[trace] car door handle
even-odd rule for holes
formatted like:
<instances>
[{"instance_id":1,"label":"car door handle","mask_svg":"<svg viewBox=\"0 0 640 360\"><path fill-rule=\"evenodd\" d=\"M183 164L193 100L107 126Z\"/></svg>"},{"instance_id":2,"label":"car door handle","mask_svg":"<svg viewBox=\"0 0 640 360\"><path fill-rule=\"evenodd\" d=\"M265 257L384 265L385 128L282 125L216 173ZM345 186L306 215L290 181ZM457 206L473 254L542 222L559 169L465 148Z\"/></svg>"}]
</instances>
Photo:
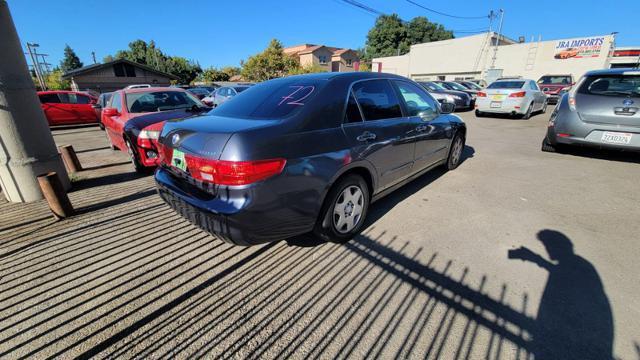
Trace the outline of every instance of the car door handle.
<instances>
[{"instance_id":1,"label":"car door handle","mask_svg":"<svg viewBox=\"0 0 640 360\"><path fill-rule=\"evenodd\" d=\"M416 132L423 132L427 130L427 126L425 125L420 125L415 128Z\"/></svg>"},{"instance_id":2,"label":"car door handle","mask_svg":"<svg viewBox=\"0 0 640 360\"><path fill-rule=\"evenodd\" d=\"M376 135L374 133L367 131L366 131L360 135L356 138L359 141L365 141L372 140L376 139Z\"/></svg>"}]
</instances>

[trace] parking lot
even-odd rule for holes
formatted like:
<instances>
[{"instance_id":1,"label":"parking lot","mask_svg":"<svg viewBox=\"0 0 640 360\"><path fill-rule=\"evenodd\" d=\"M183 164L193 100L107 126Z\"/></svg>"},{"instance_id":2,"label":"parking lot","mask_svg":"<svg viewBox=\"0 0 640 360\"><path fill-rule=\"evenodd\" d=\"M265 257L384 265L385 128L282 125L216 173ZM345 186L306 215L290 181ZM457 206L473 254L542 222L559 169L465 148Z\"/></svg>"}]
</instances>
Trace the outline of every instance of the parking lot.
<instances>
[{"instance_id":1,"label":"parking lot","mask_svg":"<svg viewBox=\"0 0 640 360\"><path fill-rule=\"evenodd\" d=\"M613 354L620 359L640 358L640 291L638 254L640 174L638 155L593 151L552 154L539 151L551 110L527 120L503 118L475 118L472 112L459 113L469 126L465 161L454 172L432 171L373 205L365 231L346 244L325 244L306 236L255 247L233 247L203 232L176 215L156 196L153 176L136 176L125 153L109 151L104 133L95 126L53 131L57 144L73 144L86 171L74 175L74 191L68 194L79 214L67 220L54 222L45 202L22 204L0 203L3 216L0 231L0 357L193 357L206 355L236 358L336 358L527 358L558 350L569 340L577 344L613 341ZM509 257L509 250L525 247L548 261L544 262L528 251ZM589 317L584 328L575 327L575 316ZM550 263L549 253L555 249L564 253Z\"/></svg>"}]
</instances>

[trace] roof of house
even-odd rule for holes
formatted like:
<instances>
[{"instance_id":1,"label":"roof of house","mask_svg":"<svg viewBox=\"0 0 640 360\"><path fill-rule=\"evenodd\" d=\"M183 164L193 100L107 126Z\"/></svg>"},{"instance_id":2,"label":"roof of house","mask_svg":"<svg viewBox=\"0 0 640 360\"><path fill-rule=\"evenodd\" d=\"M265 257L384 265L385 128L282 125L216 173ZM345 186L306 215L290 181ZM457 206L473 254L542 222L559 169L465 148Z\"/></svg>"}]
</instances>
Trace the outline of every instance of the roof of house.
<instances>
[{"instance_id":1,"label":"roof of house","mask_svg":"<svg viewBox=\"0 0 640 360\"><path fill-rule=\"evenodd\" d=\"M127 63L131 65L145 70L174 80L179 79L175 75L156 70L146 65L141 64L125 59L117 59L110 62L89 65L84 67L66 72L62 76L62 78L65 79L94 71L100 69L101 69L120 63Z\"/></svg>"}]
</instances>

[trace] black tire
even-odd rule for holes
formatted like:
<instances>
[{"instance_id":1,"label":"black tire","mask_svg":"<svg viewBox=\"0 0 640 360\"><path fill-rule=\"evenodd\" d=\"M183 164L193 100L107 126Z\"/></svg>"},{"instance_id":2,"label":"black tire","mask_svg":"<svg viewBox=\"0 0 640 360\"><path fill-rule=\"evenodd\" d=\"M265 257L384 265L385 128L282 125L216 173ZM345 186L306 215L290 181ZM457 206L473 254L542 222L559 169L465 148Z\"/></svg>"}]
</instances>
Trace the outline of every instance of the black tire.
<instances>
[{"instance_id":1,"label":"black tire","mask_svg":"<svg viewBox=\"0 0 640 360\"><path fill-rule=\"evenodd\" d=\"M147 168L143 165L140 162L136 154L133 150L134 149L128 139L126 139L125 142L127 147L127 151L129 155L130 159L131 162L136 172L140 174L146 174L147 172Z\"/></svg>"},{"instance_id":2,"label":"black tire","mask_svg":"<svg viewBox=\"0 0 640 360\"><path fill-rule=\"evenodd\" d=\"M548 142L547 138L545 137L542 142L541 150L544 152L551 152L555 153L557 151L556 146L555 146Z\"/></svg>"},{"instance_id":3,"label":"black tire","mask_svg":"<svg viewBox=\"0 0 640 360\"><path fill-rule=\"evenodd\" d=\"M452 141L447 160L445 164L445 168L450 171L456 169L462 161L462 155L464 150L465 144L465 139L463 135L459 133L456 133Z\"/></svg>"},{"instance_id":4,"label":"black tire","mask_svg":"<svg viewBox=\"0 0 640 360\"><path fill-rule=\"evenodd\" d=\"M548 101L545 101L542 109L540 112L541 114L545 114L547 109L548 103Z\"/></svg>"},{"instance_id":5,"label":"black tire","mask_svg":"<svg viewBox=\"0 0 640 360\"><path fill-rule=\"evenodd\" d=\"M478 110L475 110L475 113L476 117L484 117L484 113Z\"/></svg>"},{"instance_id":6,"label":"black tire","mask_svg":"<svg viewBox=\"0 0 640 360\"><path fill-rule=\"evenodd\" d=\"M343 243L349 240L361 230L364 225L367 216L370 203L370 190L365 180L360 175L352 174L344 177L334 184L328 193L313 231L315 235L325 241L339 243ZM354 187L359 188L362 194L362 211L354 226L350 231L344 232L340 231L335 224L336 220L334 210L338 202L342 197L344 191Z\"/></svg>"},{"instance_id":7,"label":"black tire","mask_svg":"<svg viewBox=\"0 0 640 360\"><path fill-rule=\"evenodd\" d=\"M529 105L527 111L523 116L522 114L522 119L526 120L530 119L532 114L533 108L533 103L532 103L530 104Z\"/></svg>"}]
</instances>

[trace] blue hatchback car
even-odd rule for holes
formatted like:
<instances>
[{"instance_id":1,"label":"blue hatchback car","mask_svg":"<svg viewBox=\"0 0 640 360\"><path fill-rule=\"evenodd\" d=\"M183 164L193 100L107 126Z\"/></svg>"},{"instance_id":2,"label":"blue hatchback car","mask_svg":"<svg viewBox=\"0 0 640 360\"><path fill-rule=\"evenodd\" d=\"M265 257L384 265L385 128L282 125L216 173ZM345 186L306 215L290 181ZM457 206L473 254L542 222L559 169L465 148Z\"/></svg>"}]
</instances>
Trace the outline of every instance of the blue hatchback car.
<instances>
[{"instance_id":1,"label":"blue hatchback car","mask_svg":"<svg viewBox=\"0 0 640 360\"><path fill-rule=\"evenodd\" d=\"M453 104L440 104L415 82L396 75L364 72L348 73L324 73L286 77L261 83L241 93L231 102L226 103L204 115L169 121L164 126L159 140L162 163L155 175L160 196L180 214L205 230L228 242L239 245L249 245L279 240L310 232L330 241L346 241L361 230L372 202L432 168L442 165L451 170L460 164L466 136L466 126L458 116L452 114Z\"/></svg>"}]
</instances>

